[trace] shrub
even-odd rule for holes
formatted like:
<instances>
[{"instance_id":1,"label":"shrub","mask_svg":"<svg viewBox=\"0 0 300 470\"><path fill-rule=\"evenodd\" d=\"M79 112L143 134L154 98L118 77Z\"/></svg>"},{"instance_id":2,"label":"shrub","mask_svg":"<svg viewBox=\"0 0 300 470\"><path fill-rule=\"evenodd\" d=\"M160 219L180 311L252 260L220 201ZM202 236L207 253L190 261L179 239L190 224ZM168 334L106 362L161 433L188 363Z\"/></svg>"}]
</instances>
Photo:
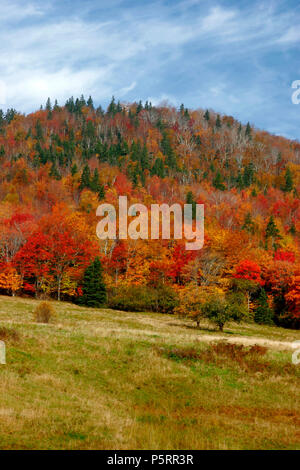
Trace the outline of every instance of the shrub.
<instances>
[{"instance_id":1,"label":"shrub","mask_svg":"<svg viewBox=\"0 0 300 470\"><path fill-rule=\"evenodd\" d=\"M34 312L34 315L36 322L43 323L49 323L49 321L53 318L55 314L53 306L48 302L41 302L36 308Z\"/></svg>"},{"instance_id":2,"label":"shrub","mask_svg":"<svg viewBox=\"0 0 300 470\"><path fill-rule=\"evenodd\" d=\"M165 313L172 313L178 302L177 296L173 289L170 286L162 285L156 288L146 286L133 285L129 286L125 286L111 289L109 292L108 301L108 305L110 308L128 311L149 311Z\"/></svg>"},{"instance_id":3,"label":"shrub","mask_svg":"<svg viewBox=\"0 0 300 470\"><path fill-rule=\"evenodd\" d=\"M0 340L7 341L7 340L11 340L16 342L20 340L20 338L19 334L15 329L11 328L4 327L0 327Z\"/></svg>"},{"instance_id":4,"label":"shrub","mask_svg":"<svg viewBox=\"0 0 300 470\"><path fill-rule=\"evenodd\" d=\"M213 296L206 301L201 308L203 315L209 319L209 320L217 325L220 331L223 331L224 326L227 322L231 320L236 322L240 322L244 318L246 318L247 314L247 310L243 304L239 302L239 297L234 294L230 294L226 299L221 296Z\"/></svg>"}]
</instances>

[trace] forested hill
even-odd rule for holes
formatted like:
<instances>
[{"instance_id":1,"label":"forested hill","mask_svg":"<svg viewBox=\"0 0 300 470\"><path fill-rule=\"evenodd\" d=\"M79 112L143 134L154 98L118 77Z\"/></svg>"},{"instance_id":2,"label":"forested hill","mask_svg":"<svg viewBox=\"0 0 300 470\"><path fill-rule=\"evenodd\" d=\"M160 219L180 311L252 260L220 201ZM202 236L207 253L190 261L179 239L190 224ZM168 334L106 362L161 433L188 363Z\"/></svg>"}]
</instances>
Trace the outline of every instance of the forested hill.
<instances>
[{"instance_id":1,"label":"forested hill","mask_svg":"<svg viewBox=\"0 0 300 470\"><path fill-rule=\"evenodd\" d=\"M232 117L220 115L210 110L189 110L182 105L179 110L168 106L153 107L150 103L121 104L113 99L106 110L95 107L91 98L70 99L62 106L48 101L40 110L26 116L11 109L6 112L0 111L0 216L1 220L0 251L1 262L0 287L4 293L37 294L41 292L68 298L80 295L80 284L83 271L92 258L100 253L107 285L145 285L166 284L177 290L188 288L193 283L204 289L227 290L232 278L242 277L257 283L267 293L269 305L277 315L295 319L300 317L299 266L300 204L300 143L257 130L249 124L243 125ZM96 238L96 209L100 201L116 203L119 194L127 195L130 201L148 204L156 202L203 203L205 207L205 248L197 253L186 252L180 241L148 242L136 241L103 243Z\"/></svg>"}]
</instances>

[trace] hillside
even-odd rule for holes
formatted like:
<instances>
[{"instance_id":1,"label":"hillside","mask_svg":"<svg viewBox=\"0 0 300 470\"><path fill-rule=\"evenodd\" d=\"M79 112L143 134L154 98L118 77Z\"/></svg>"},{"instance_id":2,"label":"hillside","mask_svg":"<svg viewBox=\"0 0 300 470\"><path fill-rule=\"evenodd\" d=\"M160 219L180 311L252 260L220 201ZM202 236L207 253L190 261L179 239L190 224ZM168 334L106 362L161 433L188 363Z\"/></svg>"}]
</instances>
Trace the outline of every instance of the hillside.
<instances>
[{"instance_id":1,"label":"hillside","mask_svg":"<svg viewBox=\"0 0 300 470\"><path fill-rule=\"evenodd\" d=\"M42 109L26 116L11 109L0 113L0 225L0 293L74 300L80 296L83 272L92 259L99 255L103 264L106 286L110 289L127 286L145 286L150 289L167 284L178 295L192 284L209 293L230 291L236 279L251 281L257 288L238 288L242 290L249 315L254 315L261 295L272 311L273 319L277 325L299 328L300 315L299 268L300 200L300 143L260 131L248 123L243 125L230 116L221 116L210 110L188 110L182 105L179 110L166 106L155 107L148 103L121 104L113 99L107 109L95 108L92 99L68 99L63 107L48 101ZM132 240L99 241L96 236L96 208L103 201L116 205L120 194L128 196L129 203L140 202L148 206L153 203L205 204L205 247L197 252L187 252L180 240L152 241Z\"/></svg>"},{"instance_id":2,"label":"hillside","mask_svg":"<svg viewBox=\"0 0 300 470\"><path fill-rule=\"evenodd\" d=\"M292 365L290 342L300 339L299 332L280 328L254 325L238 326L230 323L221 335L203 325L203 329L196 329L191 322L179 320L172 315L122 312L105 309L86 309L63 302L53 302L56 312L55 320L49 324L34 323L33 313L38 301L27 299L2 297L0 299L0 339L5 340L7 348L7 365L0 365L0 449L299 449L299 367ZM257 348L247 353L239 346L224 346L224 339L232 342L245 341L254 344L263 340L268 349ZM222 343L215 346L217 338Z\"/></svg>"}]
</instances>

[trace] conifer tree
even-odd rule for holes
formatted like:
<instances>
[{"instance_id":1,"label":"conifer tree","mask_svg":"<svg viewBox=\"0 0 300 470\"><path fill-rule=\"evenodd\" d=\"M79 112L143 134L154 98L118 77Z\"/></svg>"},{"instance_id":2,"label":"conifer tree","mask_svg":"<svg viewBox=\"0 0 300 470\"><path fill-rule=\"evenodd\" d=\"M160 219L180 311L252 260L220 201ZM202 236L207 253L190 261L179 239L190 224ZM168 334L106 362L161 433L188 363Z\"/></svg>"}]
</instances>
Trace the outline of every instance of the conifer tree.
<instances>
[{"instance_id":1,"label":"conifer tree","mask_svg":"<svg viewBox=\"0 0 300 470\"><path fill-rule=\"evenodd\" d=\"M254 318L255 322L261 324L265 324L269 325L273 324L273 313L270 307L269 307L267 295L265 289L261 288L261 289L257 302L257 308L255 309Z\"/></svg>"},{"instance_id":2,"label":"conifer tree","mask_svg":"<svg viewBox=\"0 0 300 470\"><path fill-rule=\"evenodd\" d=\"M196 201L195 201L193 193L190 190L187 194L186 199L186 203L192 205L192 215L193 221L196 217Z\"/></svg>"},{"instance_id":3,"label":"conifer tree","mask_svg":"<svg viewBox=\"0 0 300 470\"><path fill-rule=\"evenodd\" d=\"M250 139L252 138L252 132L251 127L248 121L245 132L246 138L247 136L249 140Z\"/></svg>"},{"instance_id":4,"label":"conifer tree","mask_svg":"<svg viewBox=\"0 0 300 470\"><path fill-rule=\"evenodd\" d=\"M251 213L249 212L248 212L245 217L244 223L242 227L242 230L246 230L249 233L254 234L255 230L255 224L252 219Z\"/></svg>"},{"instance_id":5,"label":"conifer tree","mask_svg":"<svg viewBox=\"0 0 300 470\"><path fill-rule=\"evenodd\" d=\"M216 176L213 181L213 185L215 188L220 190L223 191L226 189L225 185L223 184L223 180L220 172L218 171L216 175Z\"/></svg>"},{"instance_id":6,"label":"conifer tree","mask_svg":"<svg viewBox=\"0 0 300 470\"><path fill-rule=\"evenodd\" d=\"M216 120L216 128L220 129L222 125L221 122L219 114L218 113Z\"/></svg>"},{"instance_id":7,"label":"conifer tree","mask_svg":"<svg viewBox=\"0 0 300 470\"><path fill-rule=\"evenodd\" d=\"M285 192L291 192L293 188L294 187L292 174L290 169L288 168L287 167L285 174L285 183L284 185L281 189Z\"/></svg>"},{"instance_id":8,"label":"conifer tree","mask_svg":"<svg viewBox=\"0 0 300 470\"><path fill-rule=\"evenodd\" d=\"M107 299L106 287L103 278L103 271L100 259L97 257L87 268L84 273L83 284L82 288L83 294L78 300L79 305L84 305L95 308L102 307L105 303Z\"/></svg>"},{"instance_id":9,"label":"conifer tree","mask_svg":"<svg viewBox=\"0 0 300 470\"><path fill-rule=\"evenodd\" d=\"M204 119L208 122L210 119L210 114L208 110L207 109L204 115Z\"/></svg>"},{"instance_id":10,"label":"conifer tree","mask_svg":"<svg viewBox=\"0 0 300 470\"><path fill-rule=\"evenodd\" d=\"M85 188L90 188L91 182L90 170L88 165L86 164L83 170L81 177L80 184L80 188L81 190Z\"/></svg>"},{"instance_id":11,"label":"conifer tree","mask_svg":"<svg viewBox=\"0 0 300 470\"><path fill-rule=\"evenodd\" d=\"M271 239L272 245L274 250L276 251L278 247L277 243L279 239L281 239L280 233L275 223L273 215L271 215L267 225L265 235L266 243L266 247L267 249L269 239Z\"/></svg>"}]
</instances>

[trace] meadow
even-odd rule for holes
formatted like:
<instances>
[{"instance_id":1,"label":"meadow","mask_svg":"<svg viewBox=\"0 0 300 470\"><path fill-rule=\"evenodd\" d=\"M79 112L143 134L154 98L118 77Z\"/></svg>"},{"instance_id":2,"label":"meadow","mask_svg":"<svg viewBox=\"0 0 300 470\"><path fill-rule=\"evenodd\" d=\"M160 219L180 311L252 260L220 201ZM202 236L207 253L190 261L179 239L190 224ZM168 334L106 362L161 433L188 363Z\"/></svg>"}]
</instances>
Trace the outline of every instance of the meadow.
<instances>
[{"instance_id":1,"label":"meadow","mask_svg":"<svg viewBox=\"0 0 300 470\"><path fill-rule=\"evenodd\" d=\"M0 449L254 449L300 449L299 389L300 367L291 363L291 342L300 339L300 331L249 324L227 324L223 333L216 332L208 323L197 329L193 323L170 315L122 312L105 309L90 309L63 302L52 302L56 312L55 318L48 324L35 323L33 313L39 301L35 300L0 296L0 340L5 341L7 350L7 365L0 365Z\"/></svg>"}]
</instances>

